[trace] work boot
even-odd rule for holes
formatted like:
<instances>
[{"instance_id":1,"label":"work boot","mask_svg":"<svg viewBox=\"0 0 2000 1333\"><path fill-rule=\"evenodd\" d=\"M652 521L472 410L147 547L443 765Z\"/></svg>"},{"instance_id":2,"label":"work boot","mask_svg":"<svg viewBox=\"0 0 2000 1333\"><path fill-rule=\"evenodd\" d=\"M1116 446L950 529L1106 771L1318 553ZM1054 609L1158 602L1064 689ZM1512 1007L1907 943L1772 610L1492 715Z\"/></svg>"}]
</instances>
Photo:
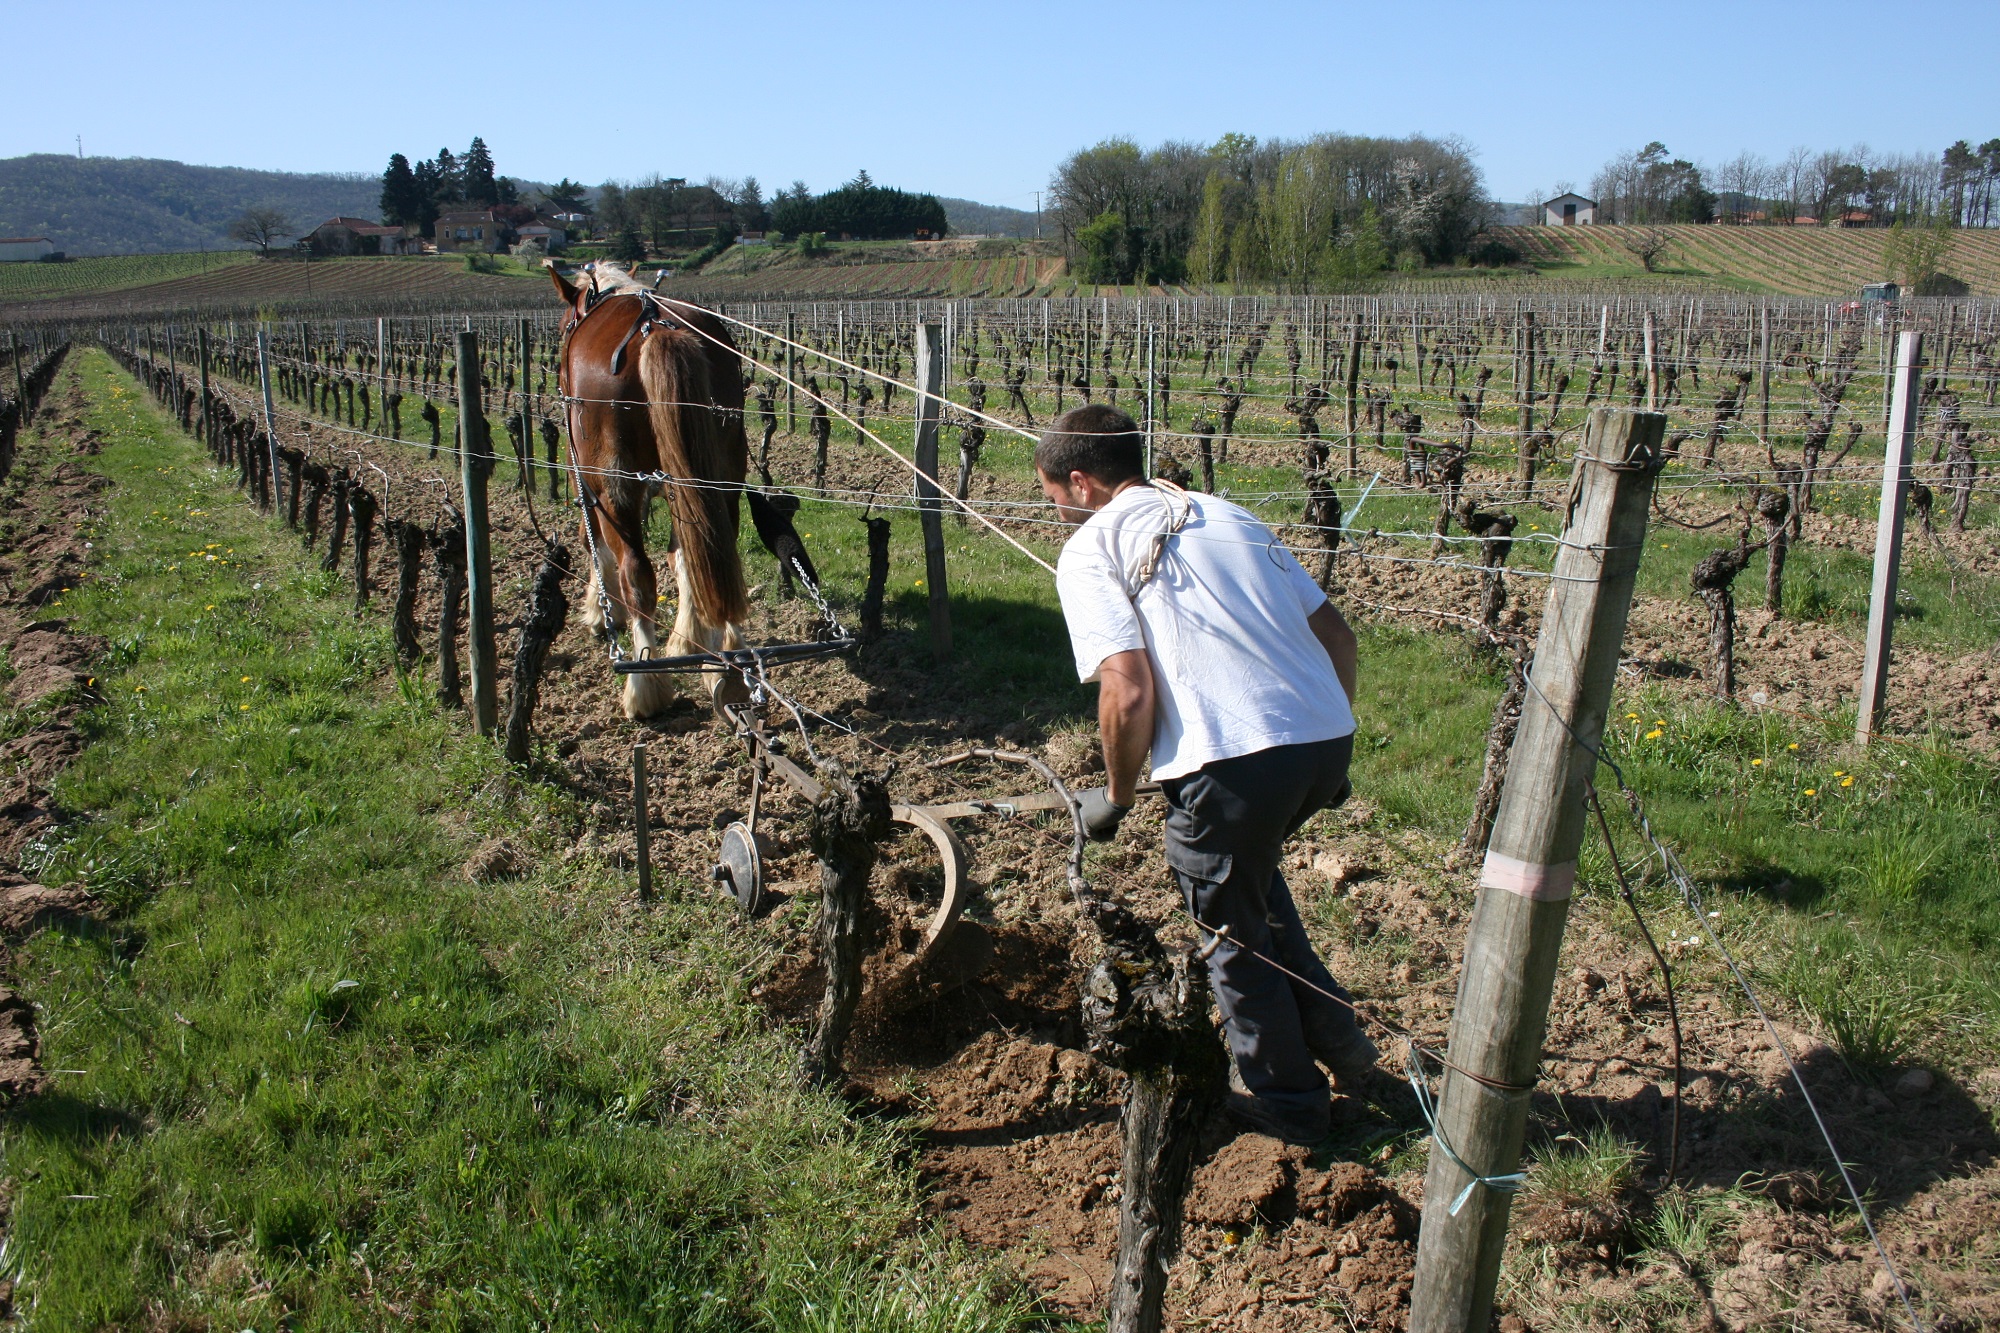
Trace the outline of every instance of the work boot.
<instances>
[{"instance_id":1,"label":"work boot","mask_svg":"<svg viewBox=\"0 0 2000 1333\"><path fill-rule=\"evenodd\" d=\"M1325 1140L1331 1130L1331 1103L1323 1097L1317 1101L1313 1109L1300 1109L1257 1096L1248 1090L1232 1058L1228 1067L1229 1090L1224 1109L1233 1118L1257 1132L1297 1146L1313 1147Z\"/></svg>"},{"instance_id":2,"label":"work boot","mask_svg":"<svg viewBox=\"0 0 2000 1333\"><path fill-rule=\"evenodd\" d=\"M1337 1034L1311 1030L1312 1025L1308 1023L1307 1046L1312 1055L1330 1074L1337 1092L1348 1093L1357 1088L1376 1067L1379 1056L1379 1050L1357 1025L1349 1024L1345 1031Z\"/></svg>"}]
</instances>

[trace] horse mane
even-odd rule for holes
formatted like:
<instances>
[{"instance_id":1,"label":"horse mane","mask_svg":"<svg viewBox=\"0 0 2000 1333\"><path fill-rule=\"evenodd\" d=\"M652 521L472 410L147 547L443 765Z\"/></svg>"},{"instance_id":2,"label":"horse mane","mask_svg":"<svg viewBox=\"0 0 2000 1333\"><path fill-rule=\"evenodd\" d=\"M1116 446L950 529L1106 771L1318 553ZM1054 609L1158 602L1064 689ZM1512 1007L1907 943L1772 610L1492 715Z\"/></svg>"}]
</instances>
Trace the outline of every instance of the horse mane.
<instances>
[{"instance_id":1,"label":"horse mane","mask_svg":"<svg viewBox=\"0 0 2000 1333\"><path fill-rule=\"evenodd\" d=\"M599 292L604 295L627 293L639 294L651 291L651 287L626 269L606 261L596 261L592 271L596 278Z\"/></svg>"}]
</instances>

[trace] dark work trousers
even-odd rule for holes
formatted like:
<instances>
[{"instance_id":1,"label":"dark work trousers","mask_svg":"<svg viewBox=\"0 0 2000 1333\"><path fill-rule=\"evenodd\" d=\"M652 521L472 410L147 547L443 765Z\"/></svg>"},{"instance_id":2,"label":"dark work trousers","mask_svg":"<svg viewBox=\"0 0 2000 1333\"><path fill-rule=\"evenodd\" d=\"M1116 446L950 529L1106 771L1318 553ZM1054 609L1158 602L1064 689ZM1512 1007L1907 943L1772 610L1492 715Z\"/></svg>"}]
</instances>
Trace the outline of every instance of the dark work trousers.
<instances>
[{"instance_id":1,"label":"dark work trousers","mask_svg":"<svg viewBox=\"0 0 2000 1333\"><path fill-rule=\"evenodd\" d=\"M1357 1026L1351 1009L1286 976L1252 954L1277 961L1312 984L1348 1000L1312 948L1279 867L1282 844L1310 817L1347 799L1353 740L1348 738L1285 746L1212 762L1193 774L1160 783L1168 801L1165 854L1182 887L1191 911L1210 928L1230 927L1230 939L1209 960L1210 976L1236 1065L1247 1090L1285 1112L1324 1113L1329 1085L1308 1047L1335 1048Z\"/></svg>"}]
</instances>

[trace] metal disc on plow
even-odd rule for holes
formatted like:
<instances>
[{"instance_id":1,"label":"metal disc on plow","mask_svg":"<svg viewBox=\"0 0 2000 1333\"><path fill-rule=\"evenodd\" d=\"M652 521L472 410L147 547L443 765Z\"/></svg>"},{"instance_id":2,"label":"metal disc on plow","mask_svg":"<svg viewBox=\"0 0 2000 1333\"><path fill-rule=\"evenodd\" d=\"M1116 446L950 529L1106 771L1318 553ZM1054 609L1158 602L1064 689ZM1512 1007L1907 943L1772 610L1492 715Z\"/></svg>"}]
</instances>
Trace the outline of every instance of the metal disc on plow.
<instances>
[{"instance_id":1,"label":"metal disc on plow","mask_svg":"<svg viewBox=\"0 0 2000 1333\"><path fill-rule=\"evenodd\" d=\"M744 918L754 917L761 904L763 893L763 868L756 837L745 823L738 821L727 826L722 835L718 862L711 872L718 884L735 899Z\"/></svg>"}]
</instances>

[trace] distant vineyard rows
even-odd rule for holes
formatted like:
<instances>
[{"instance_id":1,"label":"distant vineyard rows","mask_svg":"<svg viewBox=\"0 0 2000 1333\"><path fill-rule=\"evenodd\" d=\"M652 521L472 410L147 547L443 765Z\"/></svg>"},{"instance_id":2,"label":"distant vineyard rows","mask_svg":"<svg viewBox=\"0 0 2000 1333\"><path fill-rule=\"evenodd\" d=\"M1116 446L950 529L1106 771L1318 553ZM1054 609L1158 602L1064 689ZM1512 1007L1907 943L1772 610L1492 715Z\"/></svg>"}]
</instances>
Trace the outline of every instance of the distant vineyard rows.
<instances>
[{"instance_id":1,"label":"distant vineyard rows","mask_svg":"<svg viewBox=\"0 0 2000 1333\"><path fill-rule=\"evenodd\" d=\"M1805 295L1853 295L1861 285L1888 278L1882 254L1889 234L1885 229L1794 229L1686 225L1664 228L1672 238L1672 250L1663 268L1695 270L1713 277L1760 285L1781 293ZM1498 229L1497 234L1531 261L1638 267L1638 261L1622 242L1631 229L1616 227L1519 227ZM1943 271L1964 280L1978 296L2000 294L2000 231L1961 231L1956 235Z\"/></svg>"},{"instance_id":2,"label":"distant vineyard rows","mask_svg":"<svg viewBox=\"0 0 2000 1333\"><path fill-rule=\"evenodd\" d=\"M0 302L85 295L197 276L239 265L254 258L249 252L199 252L82 258L62 263L19 262L0 264Z\"/></svg>"}]
</instances>

